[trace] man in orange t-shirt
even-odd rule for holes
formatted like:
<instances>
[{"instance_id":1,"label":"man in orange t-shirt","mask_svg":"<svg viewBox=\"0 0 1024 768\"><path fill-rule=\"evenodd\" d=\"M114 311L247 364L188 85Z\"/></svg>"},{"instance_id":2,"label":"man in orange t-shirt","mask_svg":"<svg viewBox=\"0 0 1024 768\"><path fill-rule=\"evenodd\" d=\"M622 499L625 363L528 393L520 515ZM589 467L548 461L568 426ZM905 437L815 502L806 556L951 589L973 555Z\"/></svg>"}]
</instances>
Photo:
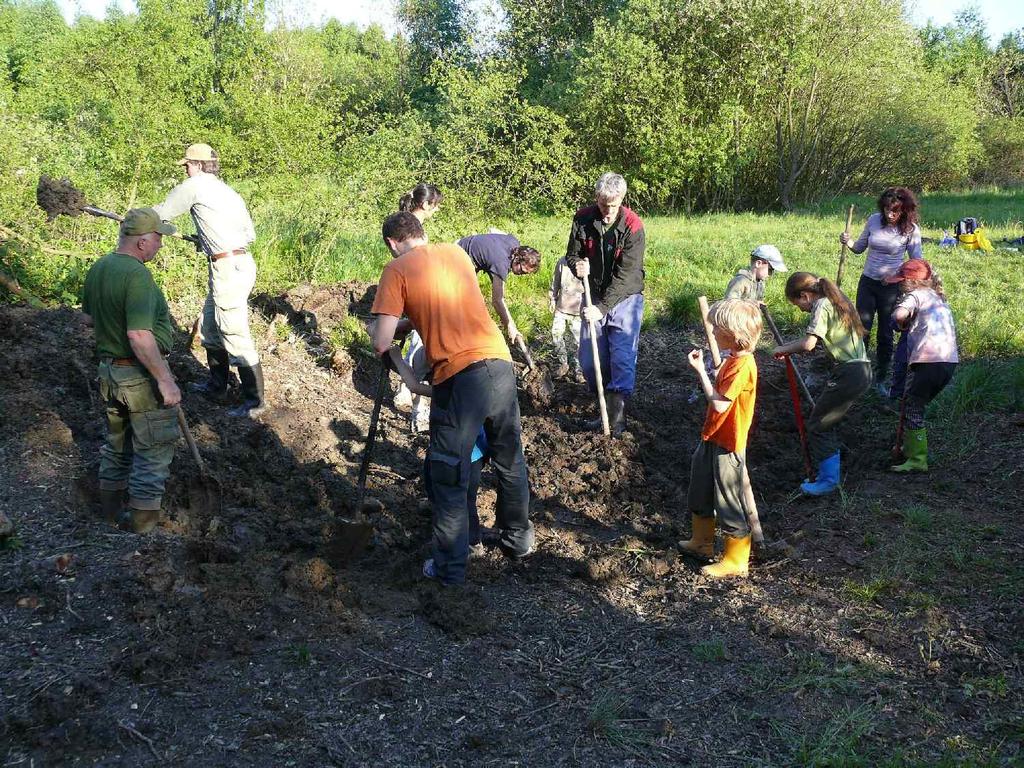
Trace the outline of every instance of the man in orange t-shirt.
<instances>
[{"instance_id":1,"label":"man in orange t-shirt","mask_svg":"<svg viewBox=\"0 0 1024 768\"><path fill-rule=\"evenodd\" d=\"M432 372L430 439L427 456L433 513L433 557L424 564L424 574L450 585L464 582L469 543L467 494L473 447L482 427L497 482L496 524L499 531L498 545L509 558L518 559L533 551L534 531L528 516L530 496L526 464L522 449L520 416L514 372L508 347L485 305L470 257L458 245L430 245L418 219L408 212L399 212L386 219L381 230L385 241L395 258L382 272L372 310L376 318L372 337L377 355L388 356L394 337L415 329L421 337Z\"/></svg>"},{"instance_id":2,"label":"man in orange t-shirt","mask_svg":"<svg viewBox=\"0 0 1024 768\"><path fill-rule=\"evenodd\" d=\"M693 538L681 544L683 552L707 558L713 557L714 535L716 520L725 537L725 552L720 562L702 568L703 573L712 577L745 576L748 570L751 536L748 518L752 511L748 506L753 502L746 465L745 451L756 398L757 368L752 352L761 333L761 313L755 302L738 299L727 299L713 304L708 315L719 348L733 352L722 364L713 385L705 369L702 350L692 350L687 359L699 377L708 402L708 407L700 443L692 456L687 503L692 514Z\"/></svg>"}]
</instances>

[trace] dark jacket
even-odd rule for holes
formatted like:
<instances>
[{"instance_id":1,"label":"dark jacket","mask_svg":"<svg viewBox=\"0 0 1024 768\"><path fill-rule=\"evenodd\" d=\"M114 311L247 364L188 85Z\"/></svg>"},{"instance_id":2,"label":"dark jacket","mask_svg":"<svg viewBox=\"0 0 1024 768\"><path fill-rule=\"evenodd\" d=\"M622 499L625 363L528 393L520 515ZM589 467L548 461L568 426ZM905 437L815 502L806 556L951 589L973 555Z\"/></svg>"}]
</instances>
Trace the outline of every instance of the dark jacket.
<instances>
[{"instance_id":1,"label":"dark jacket","mask_svg":"<svg viewBox=\"0 0 1024 768\"><path fill-rule=\"evenodd\" d=\"M642 220L626 206L621 207L617 220L605 230L597 204L579 210L574 217L566 255L569 266L574 270L578 261L584 257L590 261L590 288L594 304L604 313L629 296L643 292L644 284L643 258L645 247L645 234Z\"/></svg>"}]
</instances>

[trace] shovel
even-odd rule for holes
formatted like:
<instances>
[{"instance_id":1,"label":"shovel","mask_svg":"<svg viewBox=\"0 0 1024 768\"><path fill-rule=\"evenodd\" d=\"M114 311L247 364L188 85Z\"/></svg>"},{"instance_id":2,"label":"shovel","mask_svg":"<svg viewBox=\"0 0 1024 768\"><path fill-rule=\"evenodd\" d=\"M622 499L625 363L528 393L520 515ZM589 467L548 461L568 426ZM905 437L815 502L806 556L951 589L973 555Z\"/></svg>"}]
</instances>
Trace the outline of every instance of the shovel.
<instances>
[{"instance_id":1,"label":"shovel","mask_svg":"<svg viewBox=\"0 0 1024 768\"><path fill-rule=\"evenodd\" d=\"M378 500L366 498L366 487L373 446L375 442L381 407L387 389L388 375L388 367L382 363L365 445L363 451L357 483L356 498L351 519L335 519L327 536L325 551L328 560L334 565L342 565L351 561L365 549L373 532L373 527L366 517L367 511L379 511L382 506Z\"/></svg>"},{"instance_id":2,"label":"shovel","mask_svg":"<svg viewBox=\"0 0 1024 768\"><path fill-rule=\"evenodd\" d=\"M597 339L596 324L593 320L587 319L591 347L594 363L596 386L603 434L606 438L611 434L605 397L602 370ZM582 279L584 290L586 306L593 306L588 275Z\"/></svg>"},{"instance_id":3,"label":"shovel","mask_svg":"<svg viewBox=\"0 0 1024 768\"><path fill-rule=\"evenodd\" d=\"M206 466L201 456L181 406L176 407L178 423L199 471L199 475L189 477L189 503L192 510L211 515L219 513L221 507L222 491L219 481L215 478L207 474Z\"/></svg>"},{"instance_id":4,"label":"shovel","mask_svg":"<svg viewBox=\"0 0 1024 768\"><path fill-rule=\"evenodd\" d=\"M894 461L903 463L906 459L903 452L903 441L905 426L905 403L906 395L900 399L900 408L898 424L895 443L891 450L891 456Z\"/></svg>"},{"instance_id":5,"label":"shovel","mask_svg":"<svg viewBox=\"0 0 1024 768\"><path fill-rule=\"evenodd\" d=\"M814 479L814 474L809 449L807 433L803 415L799 392L797 388L797 372L791 359L788 354L785 359L788 384L794 411L794 416L800 438L802 455L806 476L809 482Z\"/></svg>"},{"instance_id":6,"label":"shovel","mask_svg":"<svg viewBox=\"0 0 1024 768\"><path fill-rule=\"evenodd\" d=\"M527 375L533 379L536 386L537 394L544 402L549 402L554 394L554 386L548 371L541 369L537 367L527 346L522 336L518 335L516 338L516 346L523 355L526 361L527 369Z\"/></svg>"},{"instance_id":7,"label":"shovel","mask_svg":"<svg viewBox=\"0 0 1024 768\"><path fill-rule=\"evenodd\" d=\"M796 379L802 390L812 410L815 405L814 399L795 362L790 356L787 356L788 366L791 366ZM775 322L766 306L762 306L762 310L776 344L782 346L785 342Z\"/></svg>"},{"instance_id":8,"label":"shovel","mask_svg":"<svg viewBox=\"0 0 1024 768\"><path fill-rule=\"evenodd\" d=\"M841 287L845 264L848 252L848 245L844 243L841 248L839 263L836 280L837 287ZM854 204L849 206L846 223L845 234L849 237L852 225L852 221L854 210Z\"/></svg>"},{"instance_id":9,"label":"shovel","mask_svg":"<svg viewBox=\"0 0 1024 768\"><path fill-rule=\"evenodd\" d=\"M37 186L36 195L37 204L47 213L48 220L52 220L60 215L77 216L83 213L98 217L107 218L120 223L124 218L113 212L87 204L83 194L66 178L58 180L43 174L40 178ZM199 251L201 246L197 235L185 235L176 232L173 236L181 240L192 243Z\"/></svg>"}]
</instances>

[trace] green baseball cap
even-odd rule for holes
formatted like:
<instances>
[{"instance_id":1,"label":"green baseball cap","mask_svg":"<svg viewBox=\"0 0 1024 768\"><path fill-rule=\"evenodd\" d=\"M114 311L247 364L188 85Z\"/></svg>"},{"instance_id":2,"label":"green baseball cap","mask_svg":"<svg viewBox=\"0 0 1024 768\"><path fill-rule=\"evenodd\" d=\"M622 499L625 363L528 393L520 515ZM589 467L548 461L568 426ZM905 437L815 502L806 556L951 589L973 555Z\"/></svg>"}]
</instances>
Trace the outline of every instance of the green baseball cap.
<instances>
[{"instance_id":1,"label":"green baseball cap","mask_svg":"<svg viewBox=\"0 0 1024 768\"><path fill-rule=\"evenodd\" d=\"M139 236L155 232L164 235L173 235L177 231L175 226L162 220L155 210L149 207L132 209L126 213L120 227L120 235L125 236Z\"/></svg>"}]
</instances>

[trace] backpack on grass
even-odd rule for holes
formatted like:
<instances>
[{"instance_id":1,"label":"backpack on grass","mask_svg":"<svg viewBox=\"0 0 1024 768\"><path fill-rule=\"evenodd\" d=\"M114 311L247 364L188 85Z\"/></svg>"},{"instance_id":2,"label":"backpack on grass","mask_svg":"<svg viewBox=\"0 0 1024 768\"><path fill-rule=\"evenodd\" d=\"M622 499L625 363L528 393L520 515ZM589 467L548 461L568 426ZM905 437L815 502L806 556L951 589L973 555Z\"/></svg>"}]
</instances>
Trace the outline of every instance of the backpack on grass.
<instances>
[{"instance_id":1,"label":"backpack on grass","mask_svg":"<svg viewBox=\"0 0 1024 768\"><path fill-rule=\"evenodd\" d=\"M968 217L959 220L954 226L954 233L958 238L962 235L969 235L974 234L979 227L979 224L977 219L973 217Z\"/></svg>"}]
</instances>

